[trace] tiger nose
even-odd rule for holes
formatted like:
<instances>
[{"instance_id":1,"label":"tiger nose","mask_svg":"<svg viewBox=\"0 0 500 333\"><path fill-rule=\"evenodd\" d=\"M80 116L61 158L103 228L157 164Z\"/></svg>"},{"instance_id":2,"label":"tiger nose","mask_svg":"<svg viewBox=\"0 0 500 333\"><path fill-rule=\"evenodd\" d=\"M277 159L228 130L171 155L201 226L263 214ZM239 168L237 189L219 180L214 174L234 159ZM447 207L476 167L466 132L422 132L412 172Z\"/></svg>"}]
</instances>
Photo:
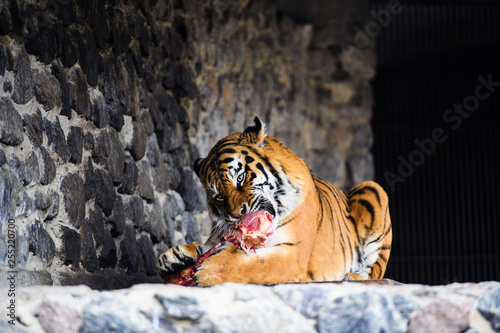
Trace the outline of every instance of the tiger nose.
<instances>
[{"instance_id":1,"label":"tiger nose","mask_svg":"<svg viewBox=\"0 0 500 333\"><path fill-rule=\"evenodd\" d=\"M243 203L241 207L234 213L231 215L236 218L240 218L246 214L248 213L248 205L245 203Z\"/></svg>"}]
</instances>

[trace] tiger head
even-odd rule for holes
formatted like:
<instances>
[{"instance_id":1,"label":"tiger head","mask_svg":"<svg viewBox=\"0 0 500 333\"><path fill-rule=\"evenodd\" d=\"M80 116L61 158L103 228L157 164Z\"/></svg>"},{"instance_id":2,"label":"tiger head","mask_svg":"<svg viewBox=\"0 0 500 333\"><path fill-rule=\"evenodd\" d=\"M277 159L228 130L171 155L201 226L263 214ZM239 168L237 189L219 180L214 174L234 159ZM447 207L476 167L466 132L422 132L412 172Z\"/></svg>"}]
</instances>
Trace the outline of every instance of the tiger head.
<instances>
[{"instance_id":1,"label":"tiger head","mask_svg":"<svg viewBox=\"0 0 500 333\"><path fill-rule=\"evenodd\" d=\"M303 185L305 180L303 175L310 176L310 172L304 162L273 137L266 136L264 124L256 117L253 126L246 128L244 132L233 134L222 139L213 147L206 158L197 159L194 164L194 169L201 181L206 192L208 210L215 227L214 236L219 237L225 234L229 226L246 214L260 210L265 210L273 215L273 228L302 202Z\"/></svg>"}]
</instances>

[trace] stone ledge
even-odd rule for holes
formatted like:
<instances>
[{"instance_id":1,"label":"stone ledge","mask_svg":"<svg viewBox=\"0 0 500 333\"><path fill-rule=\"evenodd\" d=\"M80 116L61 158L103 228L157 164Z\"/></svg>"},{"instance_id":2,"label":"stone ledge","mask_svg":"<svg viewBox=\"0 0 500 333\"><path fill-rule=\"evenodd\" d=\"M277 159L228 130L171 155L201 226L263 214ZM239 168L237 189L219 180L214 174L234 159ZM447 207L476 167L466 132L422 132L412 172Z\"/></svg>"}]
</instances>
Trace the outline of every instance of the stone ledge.
<instances>
[{"instance_id":1,"label":"stone ledge","mask_svg":"<svg viewBox=\"0 0 500 333\"><path fill-rule=\"evenodd\" d=\"M103 332L107 331L130 332L177 332L192 331L215 332L354 332L492 332L500 330L500 282L458 283L442 286L406 285L395 283L389 280L368 283L351 282L331 283L285 284L270 286L227 284L207 288L187 287L157 284L139 284L127 289L108 291L97 291L84 286L40 286L16 289L16 313L18 320L15 326L8 324L4 315L0 320L0 332ZM7 304L6 293L2 293L1 304Z\"/></svg>"}]
</instances>

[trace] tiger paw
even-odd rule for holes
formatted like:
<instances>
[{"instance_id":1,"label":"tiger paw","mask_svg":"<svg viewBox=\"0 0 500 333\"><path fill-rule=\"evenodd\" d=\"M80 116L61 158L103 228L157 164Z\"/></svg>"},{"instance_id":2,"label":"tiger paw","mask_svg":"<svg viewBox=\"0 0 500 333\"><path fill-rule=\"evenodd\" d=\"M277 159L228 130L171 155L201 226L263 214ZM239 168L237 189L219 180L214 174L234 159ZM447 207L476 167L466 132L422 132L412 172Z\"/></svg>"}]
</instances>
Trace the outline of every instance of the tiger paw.
<instances>
[{"instance_id":1,"label":"tiger paw","mask_svg":"<svg viewBox=\"0 0 500 333\"><path fill-rule=\"evenodd\" d=\"M196 284L200 286L210 286L227 282L240 282L233 273L231 261L236 259L237 255L240 254L245 255L243 252L239 251L235 245L231 243L227 243L220 252L207 258L201 265L197 266L197 271L195 275Z\"/></svg>"},{"instance_id":2,"label":"tiger paw","mask_svg":"<svg viewBox=\"0 0 500 333\"><path fill-rule=\"evenodd\" d=\"M346 273L343 280L348 281L365 280L367 279L358 274L350 273Z\"/></svg>"},{"instance_id":3,"label":"tiger paw","mask_svg":"<svg viewBox=\"0 0 500 333\"><path fill-rule=\"evenodd\" d=\"M158 267L160 276L165 277L174 273L178 272L184 268L194 264L200 255L201 251L201 242L195 242L191 244L179 245L171 248L159 256L158 261Z\"/></svg>"}]
</instances>

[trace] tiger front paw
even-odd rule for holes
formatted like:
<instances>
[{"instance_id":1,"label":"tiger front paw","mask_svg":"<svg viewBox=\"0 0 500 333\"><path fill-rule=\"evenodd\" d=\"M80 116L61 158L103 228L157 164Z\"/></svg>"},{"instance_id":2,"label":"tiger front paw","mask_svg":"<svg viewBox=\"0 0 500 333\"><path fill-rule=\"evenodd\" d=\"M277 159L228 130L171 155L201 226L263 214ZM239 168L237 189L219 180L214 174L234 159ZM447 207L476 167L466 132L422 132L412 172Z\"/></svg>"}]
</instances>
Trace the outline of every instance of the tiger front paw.
<instances>
[{"instance_id":1,"label":"tiger front paw","mask_svg":"<svg viewBox=\"0 0 500 333\"><path fill-rule=\"evenodd\" d=\"M195 242L191 244L179 245L171 248L159 256L158 261L158 268L160 275L164 278L175 273L180 271L184 268L194 264L200 255L201 242Z\"/></svg>"},{"instance_id":2,"label":"tiger front paw","mask_svg":"<svg viewBox=\"0 0 500 333\"><path fill-rule=\"evenodd\" d=\"M344 280L347 281L354 281L365 280L367 279L358 274L352 273L346 273L344 277Z\"/></svg>"},{"instance_id":3,"label":"tiger front paw","mask_svg":"<svg viewBox=\"0 0 500 333\"><path fill-rule=\"evenodd\" d=\"M238 250L234 244L230 243L225 245L223 250L218 253L207 258L201 265L197 266L195 276L196 284L200 286L210 286L227 282L241 282L235 274L234 268L230 262L234 260Z\"/></svg>"}]
</instances>

